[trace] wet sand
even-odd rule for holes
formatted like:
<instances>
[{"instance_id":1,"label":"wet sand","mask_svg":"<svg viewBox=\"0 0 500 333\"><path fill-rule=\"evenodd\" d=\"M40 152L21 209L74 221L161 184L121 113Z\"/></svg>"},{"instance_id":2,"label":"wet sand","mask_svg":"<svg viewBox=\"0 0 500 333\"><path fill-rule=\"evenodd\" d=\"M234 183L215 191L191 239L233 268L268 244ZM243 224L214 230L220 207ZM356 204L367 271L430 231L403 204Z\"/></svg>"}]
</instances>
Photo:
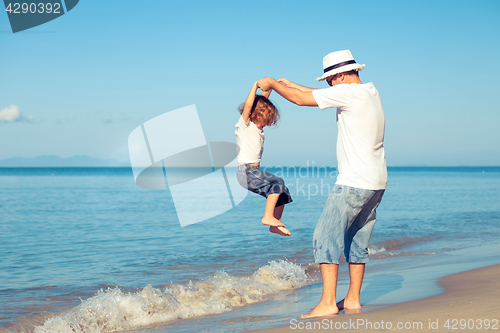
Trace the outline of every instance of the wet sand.
<instances>
[{"instance_id":1,"label":"wet sand","mask_svg":"<svg viewBox=\"0 0 500 333\"><path fill-rule=\"evenodd\" d=\"M265 329L257 332L318 332L343 330L355 330L359 332L379 332L402 331L429 332L448 332L454 330L479 332L488 329L495 331L500 329L500 278L500 265L496 265L451 275L440 279L439 284L446 290L442 294L410 302L402 303L367 311L370 308L365 308L361 313L347 314L343 311L337 316L312 320L292 320L290 324L284 327Z\"/></svg>"}]
</instances>

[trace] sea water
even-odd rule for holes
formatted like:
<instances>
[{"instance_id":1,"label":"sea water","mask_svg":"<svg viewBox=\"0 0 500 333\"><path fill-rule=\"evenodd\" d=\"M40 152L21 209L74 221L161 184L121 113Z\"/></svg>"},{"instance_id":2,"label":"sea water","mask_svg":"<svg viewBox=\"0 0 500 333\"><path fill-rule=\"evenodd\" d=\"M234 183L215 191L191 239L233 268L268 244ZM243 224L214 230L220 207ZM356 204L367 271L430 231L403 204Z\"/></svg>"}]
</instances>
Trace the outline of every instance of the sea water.
<instances>
[{"instance_id":1,"label":"sea water","mask_svg":"<svg viewBox=\"0 0 500 333\"><path fill-rule=\"evenodd\" d=\"M0 332L84 332L138 330L147 331L186 331L200 318L211 314L212 324L204 323L204 329L210 331L244 331L246 325L227 326L247 317L254 321L273 320L258 314L267 313L266 306L296 292L306 293L318 281L317 266L312 264L312 234L327 197L335 182L335 168L299 167L276 167L265 169L284 178L294 201L286 206L282 220L294 235L285 238L271 233L260 223L265 203L263 198L251 193L236 207L212 219L184 227L180 226L169 190L146 190L136 186L130 168L0 168ZM377 220L370 244L370 270L389 273L397 256L401 267L441 253L460 253L478 245L498 244L500 233L500 167L389 167L389 183L377 213ZM383 280L393 287L400 283L398 275L394 274ZM375 294L369 289L363 294L368 304ZM197 210L196 202L192 202L192 209ZM227 324L214 324L218 319Z\"/></svg>"}]
</instances>

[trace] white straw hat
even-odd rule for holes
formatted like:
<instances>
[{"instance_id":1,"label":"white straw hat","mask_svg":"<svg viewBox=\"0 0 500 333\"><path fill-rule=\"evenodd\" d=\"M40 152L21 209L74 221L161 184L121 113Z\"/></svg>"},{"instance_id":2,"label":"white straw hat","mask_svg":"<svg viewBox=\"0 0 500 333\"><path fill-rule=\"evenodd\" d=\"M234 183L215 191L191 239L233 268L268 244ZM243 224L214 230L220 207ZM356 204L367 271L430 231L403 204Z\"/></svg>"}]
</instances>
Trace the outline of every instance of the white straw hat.
<instances>
[{"instance_id":1,"label":"white straw hat","mask_svg":"<svg viewBox=\"0 0 500 333\"><path fill-rule=\"evenodd\" d=\"M324 74L320 77L316 78L317 81L322 81L328 77L336 74L353 70L360 71L365 67L365 64L358 64L354 59L350 51L348 50L343 50L330 53L323 58L323 62Z\"/></svg>"}]
</instances>

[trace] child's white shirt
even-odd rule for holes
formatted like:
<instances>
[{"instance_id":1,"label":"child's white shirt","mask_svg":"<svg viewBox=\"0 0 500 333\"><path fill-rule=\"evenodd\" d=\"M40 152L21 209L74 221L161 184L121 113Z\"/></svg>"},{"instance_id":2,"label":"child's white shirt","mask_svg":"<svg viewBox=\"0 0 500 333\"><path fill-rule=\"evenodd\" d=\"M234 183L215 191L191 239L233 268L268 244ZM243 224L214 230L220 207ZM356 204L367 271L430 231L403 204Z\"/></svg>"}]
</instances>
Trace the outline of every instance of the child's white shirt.
<instances>
[{"instance_id":1,"label":"child's white shirt","mask_svg":"<svg viewBox=\"0 0 500 333\"><path fill-rule=\"evenodd\" d=\"M238 158L238 163L260 163L263 151L263 147L265 138L263 130L259 129L250 119L246 123L241 115L239 120L235 126L236 128L235 134L236 138L236 143L239 149Z\"/></svg>"}]
</instances>

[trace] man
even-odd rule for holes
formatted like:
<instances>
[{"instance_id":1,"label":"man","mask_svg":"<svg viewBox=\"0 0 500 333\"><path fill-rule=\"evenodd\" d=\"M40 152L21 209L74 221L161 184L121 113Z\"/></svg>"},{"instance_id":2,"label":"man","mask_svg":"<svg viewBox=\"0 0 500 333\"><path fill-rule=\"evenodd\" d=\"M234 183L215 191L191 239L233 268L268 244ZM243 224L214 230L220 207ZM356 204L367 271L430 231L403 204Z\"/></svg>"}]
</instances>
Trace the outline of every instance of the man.
<instances>
[{"instance_id":1,"label":"man","mask_svg":"<svg viewBox=\"0 0 500 333\"><path fill-rule=\"evenodd\" d=\"M376 211L385 190L387 181L387 172L384 148L383 148L385 117L378 92L372 83L362 84L357 72L366 67L355 62L349 49L328 54L323 60L324 73L317 81L326 80L330 87L325 89L313 89L293 83L286 79L275 80L267 77L257 82L262 91L272 89L290 102L303 106L318 106L322 109L337 108L337 124L338 130L337 149L338 174L336 183L328 198L314 233L313 243L315 262L320 264L323 283L323 292L319 304L301 318L317 317L335 314L342 309L357 310L361 308L359 299L365 268L365 264L368 260L368 243L376 218ZM343 251L349 265L350 285L347 296L336 304L336 292L339 260Z\"/></svg>"}]
</instances>

